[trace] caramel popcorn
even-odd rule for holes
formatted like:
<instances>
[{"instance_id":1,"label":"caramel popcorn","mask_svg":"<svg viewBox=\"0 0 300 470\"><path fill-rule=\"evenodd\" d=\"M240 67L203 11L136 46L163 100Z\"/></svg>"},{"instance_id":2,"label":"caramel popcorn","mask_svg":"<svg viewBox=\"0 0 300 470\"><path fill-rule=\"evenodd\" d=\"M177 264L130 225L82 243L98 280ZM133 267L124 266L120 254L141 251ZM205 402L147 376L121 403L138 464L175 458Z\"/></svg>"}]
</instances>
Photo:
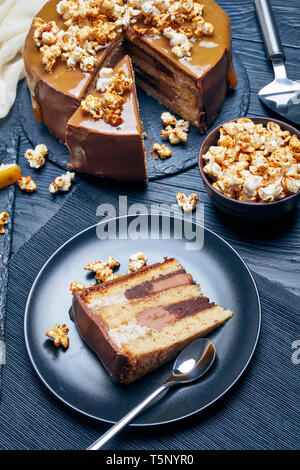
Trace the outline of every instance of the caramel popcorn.
<instances>
[{"instance_id":1,"label":"caramel popcorn","mask_svg":"<svg viewBox=\"0 0 300 470\"><path fill-rule=\"evenodd\" d=\"M48 337L54 340L54 343L56 347L63 346L66 350L69 346L69 339L67 335L69 331L69 330L65 324L59 325L61 324L56 324L54 328L49 330L45 333L47 337Z\"/></svg>"},{"instance_id":2,"label":"caramel popcorn","mask_svg":"<svg viewBox=\"0 0 300 470\"><path fill-rule=\"evenodd\" d=\"M36 146L34 150L30 149L28 149L24 155L24 156L28 161L30 167L37 169L41 168L45 163L45 156L48 152L46 145L42 144L40 144Z\"/></svg>"},{"instance_id":3,"label":"caramel popcorn","mask_svg":"<svg viewBox=\"0 0 300 470\"><path fill-rule=\"evenodd\" d=\"M73 281L70 286L70 290L72 293L72 294L85 288L85 284L82 283L78 281Z\"/></svg>"},{"instance_id":4,"label":"caramel popcorn","mask_svg":"<svg viewBox=\"0 0 300 470\"><path fill-rule=\"evenodd\" d=\"M29 176L25 177L22 176L18 181L18 182L20 189L29 193L31 193L37 190L37 188L36 184L33 179Z\"/></svg>"},{"instance_id":5,"label":"caramel popcorn","mask_svg":"<svg viewBox=\"0 0 300 470\"><path fill-rule=\"evenodd\" d=\"M164 126L176 125L177 121L176 117L174 116L169 112L163 112L161 115L161 119L163 123Z\"/></svg>"},{"instance_id":6,"label":"caramel popcorn","mask_svg":"<svg viewBox=\"0 0 300 470\"><path fill-rule=\"evenodd\" d=\"M56 177L54 181L50 184L49 189L50 193L54 194L55 193L59 191L65 191L63 192L69 191L72 181L75 177L75 173L67 171L66 174Z\"/></svg>"},{"instance_id":7,"label":"caramel popcorn","mask_svg":"<svg viewBox=\"0 0 300 470\"><path fill-rule=\"evenodd\" d=\"M169 112L165 112L160 115L165 128L161 132L162 138L168 138L171 144L173 145L177 144L181 142L186 142L188 137L189 122L181 119L177 120L175 116L171 115Z\"/></svg>"},{"instance_id":8,"label":"caramel popcorn","mask_svg":"<svg viewBox=\"0 0 300 470\"><path fill-rule=\"evenodd\" d=\"M109 256L108 256L106 262L100 261L95 261L91 262L84 266L84 269L87 270L91 271L95 273L95 279L99 282L104 282L120 276L116 274L114 274L114 270L121 265L120 264L120 263L116 261L113 257Z\"/></svg>"},{"instance_id":9,"label":"caramel popcorn","mask_svg":"<svg viewBox=\"0 0 300 470\"><path fill-rule=\"evenodd\" d=\"M172 155L172 151L164 144L161 145L157 143L154 143L152 148L152 152L153 154L155 159L157 159L160 157L161 159L165 159L171 156Z\"/></svg>"},{"instance_id":10,"label":"caramel popcorn","mask_svg":"<svg viewBox=\"0 0 300 470\"><path fill-rule=\"evenodd\" d=\"M182 208L184 212L189 212L193 211L196 207L198 199L198 194L194 193L193 193L188 196L187 196L183 193L176 193L176 198L178 205Z\"/></svg>"},{"instance_id":11,"label":"caramel popcorn","mask_svg":"<svg viewBox=\"0 0 300 470\"><path fill-rule=\"evenodd\" d=\"M129 260L128 269L128 273L132 273L137 271L146 266L147 265L148 257L141 252L138 252L130 256Z\"/></svg>"},{"instance_id":12,"label":"caramel popcorn","mask_svg":"<svg viewBox=\"0 0 300 470\"><path fill-rule=\"evenodd\" d=\"M0 234L4 234L5 232L4 225L6 225L8 220L8 213L4 211L0 213Z\"/></svg>"},{"instance_id":13,"label":"caramel popcorn","mask_svg":"<svg viewBox=\"0 0 300 470\"><path fill-rule=\"evenodd\" d=\"M298 163L300 159L300 141L296 135L291 135L289 131L282 130L279 125L271 121L265 127L261 124L255 124L251 119L243 118L225 124L221 127L217 146L211 146L202 157L205 162L204 171L213 181L213 187L224 195L241 201L252 202L271 202L282 199L300 190L300 168Z\"/></svg>"},{"instance_id":14,"label":"caramel popcorn","mask_svg":"<svg viewBox=\"0 0 300 470\"><path fill-rule=\"evenodd\" d=\"M54 21L46 22L40 18L34 18L34 42L40 50L42 62L48 72L52 72L59 56L66 62L68 69L76 68L78 64L83 71L90 72L94 70L97 63L97 53L100 49L108 47L111 41L120 33L130 27L139 35L163 35L169 40L173 54L179 58L191 56L194 43L205 35L210 37L214 32L213 25L205 21L203 16L204 6L196 0L63 0L58 3L56 8L58 13L65 21L62 29Z\"/></svg>"},{"instance_id":15,"label":"caramel popcorn","mask_svg":"<svg viewBox=\"0 0 300 470\"><path fill-rule=\"evenodd\" d=\"M121 116L125 99L121 96L128 90L129 90L133 83L132 79L127 78L125 73L121 68L113 75L113 69L105 68L100 71L100 77L97 83L97 89L104 92L103 96L88 95L86 99L81 102L81 106L82 110L89 113L97 120L102 119L107 123L115 127L120 125L123 121Z\"/></svg>"}]
</instances>

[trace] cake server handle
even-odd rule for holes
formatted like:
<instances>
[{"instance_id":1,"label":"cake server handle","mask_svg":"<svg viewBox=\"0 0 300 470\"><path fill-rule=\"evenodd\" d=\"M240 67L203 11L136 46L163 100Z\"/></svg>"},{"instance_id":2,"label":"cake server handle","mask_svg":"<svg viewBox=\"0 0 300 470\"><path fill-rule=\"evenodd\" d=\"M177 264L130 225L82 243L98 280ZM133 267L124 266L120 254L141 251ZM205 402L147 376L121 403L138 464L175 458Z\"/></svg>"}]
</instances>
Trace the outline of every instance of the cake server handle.
<instances>
[{"instance_id":1,"label":"cake server handle","mask_svg":"<svg viewBox=\"0 0 300 470\"><path fill-rule=\"evenodd\" d=\"M156 399L159 400L163 396L162 392L167 390L174 382L167 382L160 386L138 405L134 408L127 414L118 422L90 446L85 450L97 450L103 447L104 444L108 442L111 438L117 434L126 426L132 421L148 406ZM161 394L161 397L158 396Z\"/></svg>"},{"instance_id":2,"label":"cake server handle","mask_svg":"<svg viewBox=\"0 0 300 470\"><path fill-rule=\"evenodd\" d=\"M271 60L277 60L279 59L285 61L285 55L282 46L277 26L274 17L270 1L268 0L255 0L255 5L258 17L259 23L262 33L268 54L268 55Z\"/></svg>"}]
</instances>

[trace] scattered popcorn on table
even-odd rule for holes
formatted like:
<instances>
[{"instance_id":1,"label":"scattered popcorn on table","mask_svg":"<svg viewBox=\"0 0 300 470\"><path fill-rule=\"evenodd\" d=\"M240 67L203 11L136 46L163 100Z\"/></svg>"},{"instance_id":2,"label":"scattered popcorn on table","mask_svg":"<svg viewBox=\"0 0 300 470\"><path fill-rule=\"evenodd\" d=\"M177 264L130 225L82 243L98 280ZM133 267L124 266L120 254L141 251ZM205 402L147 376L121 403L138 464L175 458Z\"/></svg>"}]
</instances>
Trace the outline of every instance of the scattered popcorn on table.
<instances>
[{"instance_id":1,"label":"scattered popcorn on table","mask_svg":"<svg viewBox=\"0 0 300 470\"><path fill-rule=\"evenodd\" d=\"M54 343L56 347L63 346L66 350L69 346L69 339L67 335L69 331L69 330L65 324L64 323L61 327L60 324L56 324L54 328L49 330L45 333L47 337L48 337L54 340Z\"/></svg>"},{"instance_id":2,"label":"scattered popcorn on table","mask_svg":"<svg viewBox=\"0 0 300 470\"><path fill-rule=\"evenodd\" d=\"M48 152L46 145L42 144L40 144L36 146L34 150L30 149L28 149L24 155L24 156L28 161L30 167L37 169L41 168L45 163L45 156Z\"/></svg>"},{"instance_id":3,"label":"scattered popcorn on table","mask_svg":"<svg viewBox=\"0 0 300 470\"><path fill-rule=\"evenodd\" d=\"M162 158L160 159L165 159L171 156L172 154L172 153L171 149L164 144L161 145L157 143L154 143L152 149L151 153L153 153L155 159Z\"/></svg>"},{"instance_id":4,"label":"scattered popcorn on table","mask_svg":"<svg viewBox=\"0 0 300 470\"><path fill-rule=\"evenodd\" d=\"M5 234L4 224L5 225L6 225L8 220L9 215L8 214L6 211L4 211L0 213L0 234Z\"/></svg>"},{"instance_id":5,"label":"scattered popcorn on table","mask_svg":"<svg viewBox=\"0 0 300 470\"><path fill-rule=\"evenodd\" d=\"M141 252L138 252L130 256L129 260L128 269L128 273L132 273L137 271L146 266L147 265L148 257Z\"/></svg>"},{"instance_id":6,"label":"scattered popcorn on table","mask_svg":"<svg viewBox=\"0 0 300 470\"><path fill-rule=\"evenodd\" d=\"M187 196L183 193L176 193L176 198L178 205L182 208L184 212L189 212L193 211L196 207L198 200L198 194L194 193L193 193L188 196Z\"/></svg>"},{"instance_id":7,"label":"scattered popcorn on table","mask_svg":"<svg viewBox=\"0 0 300 470\"><path fill-rule=\"evenodd\" d=\"M37 186L33 179L29 176L25 177L21 177L18 181L18 182L20 189L26 192L31 193L37 190Z\"/></svg>"},{"instance_id":8,"label":"scattered popcorn on table","mask_svg":"<svg viewBox=\"0 0 300 470\"><path fill-rule=\"evenodd\" d=\"M16 164L1 164L0 167L0 189L4 188L10 185L15 183L20 179L22 175L21 168Z\"/></svg>"},{"instance_id":9,"label":"scattered popcorn on table","mask_svg":"<svg viewBox=\"0 0 300 470\"><path fill-rule=\"evenodd\" d=\"M217 146L211 146L202 157L205 163L203 170L213 181L212 186L224 195L241 201L252 202L271 202L282 199L300 190L300 141L296 135L291 135L289 131L282 130L279 125L271 121L265 127L261 124L255 124L251 119L244 118L224 124L221 128Z\"/></svg>"},{"instance_id":10,"label":"scattered popcorn on table","mask_svg":"<svg viewBox=\"0 0 300 470\"><path fill-rule=\"evenodd\" d=\"M55 178L54 182L50 184L49 189L50 193L55 193L59 191L69 191L72 181L75 177L75 173L67 171L66 174L64 174Z\"/></svg>"}]
</instances>

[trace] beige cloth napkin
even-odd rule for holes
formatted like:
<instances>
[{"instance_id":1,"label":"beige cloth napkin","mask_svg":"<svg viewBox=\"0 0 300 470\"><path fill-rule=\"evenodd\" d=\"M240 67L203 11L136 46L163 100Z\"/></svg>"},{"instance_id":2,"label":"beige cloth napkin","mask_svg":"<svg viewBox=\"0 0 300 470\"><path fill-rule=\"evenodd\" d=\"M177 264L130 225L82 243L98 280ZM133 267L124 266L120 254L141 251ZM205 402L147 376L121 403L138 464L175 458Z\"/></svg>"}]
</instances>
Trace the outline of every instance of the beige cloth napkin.
<instances>
[{"instance_id":1,"label":"beige cloth napkin","mask_svg":"<svg viewBox=\"0 0 300 470\"><path fill-rule=\"evenodd\" d=\"M14 102L16 97L17 82L25 76L25 72L22 57L22 51L27 33L30 27L32 20L35 15L41 8L45 4L47 0L0 0L0 118L5 117L8 113Z\"/></svg>"}]
</instances>

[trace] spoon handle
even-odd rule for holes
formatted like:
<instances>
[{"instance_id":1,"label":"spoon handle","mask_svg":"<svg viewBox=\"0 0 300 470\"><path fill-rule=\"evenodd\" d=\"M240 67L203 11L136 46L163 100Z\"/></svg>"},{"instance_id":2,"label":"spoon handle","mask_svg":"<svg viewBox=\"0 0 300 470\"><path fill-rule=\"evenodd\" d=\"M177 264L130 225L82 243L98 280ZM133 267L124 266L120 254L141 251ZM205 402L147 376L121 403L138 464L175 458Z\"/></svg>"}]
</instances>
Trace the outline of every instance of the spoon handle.
<instances>
[{"instance_id":1,"label":"spoon handle","mask_svg":"<svg viewBox=\"0 0 300 470\"><path fill-rule=\"evenodd\" d=\"M274 17L271 5L269 0L255 0L255 5L257 13L260 26L269 57L272 60L280 59L285 61L285 56L282 47L280 38Z\"/></svg>"},{"instance_id":2,"label":"spoon handle","mask_svg":"<svg viewBox=\"0 0 300 470\"><path fill-rule=\"evenodd\" d=\"M127 414L118 422L113 426L104 434L91 445L86 450L97 450L99 449L114 436L117 434L126 426L136 417L156 398L160 399L159 395L165 390L166 390L170 387L170 383L167 382L159 387L153 392L144 400Z\"/></svg>"}]
</instances>

